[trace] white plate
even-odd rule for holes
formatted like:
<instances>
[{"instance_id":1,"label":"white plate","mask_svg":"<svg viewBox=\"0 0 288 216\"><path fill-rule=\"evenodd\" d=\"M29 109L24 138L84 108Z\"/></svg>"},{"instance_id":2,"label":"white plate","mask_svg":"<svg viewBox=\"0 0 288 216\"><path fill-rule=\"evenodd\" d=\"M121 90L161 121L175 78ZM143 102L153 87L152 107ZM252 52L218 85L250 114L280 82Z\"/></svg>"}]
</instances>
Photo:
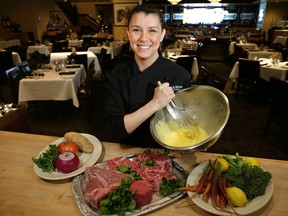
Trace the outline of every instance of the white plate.
<instances>
[{"instance_id":1,"label":"white plate","mask_svg":"<svg viewBox=\"0 0 288 216\"><path fill-rule=\"evenodd\" d=\"M89 134L85 134L81 134L86 137L94 146L94 150L91 154L80 152L77 153L78 156L80 161L80 165L78 169L72 172L68 173L62 173L57 171L49 172L43 172L34 162L34 172L40 177L44 179L51 180L58 180L70 178L80 174L85 171L85 168L94 165L97 161L101 155L102 151L102 145L100 141L94 136ZM62 138L61 138L51 143L52 144L56 144L57 146L66 139ZM44 152L49 148L49 144L38 154L37 158Z\"/></svg>"},{"instance_id":2,"label":"white plate","mask_svg":"<svg viewBox=\"0 0 288 216\"><path fill-rule=\"evenodd\" d=\"M273 194L273 187L272 178L267 186L265 194L261 196L255 198L250 202L247 203L246 206L242 207L235 207L234 210L240 215L247 215L252 213L255 212L260 209L265 205L266 205L271 198ZM192 200L197 206L206 211L213 214L218 215L229 216L232 214L219 211L212 206L210 198L207 204L203 199L199 196L197 197L192 198ZM197 183L202 175L204 169L208 163L208 161L206 161L195 168L189 175L187 181L187 185L193 185ZM191 197L195 194L192 192L188 192L189 197Z\"/></svg>"}]
</instances>

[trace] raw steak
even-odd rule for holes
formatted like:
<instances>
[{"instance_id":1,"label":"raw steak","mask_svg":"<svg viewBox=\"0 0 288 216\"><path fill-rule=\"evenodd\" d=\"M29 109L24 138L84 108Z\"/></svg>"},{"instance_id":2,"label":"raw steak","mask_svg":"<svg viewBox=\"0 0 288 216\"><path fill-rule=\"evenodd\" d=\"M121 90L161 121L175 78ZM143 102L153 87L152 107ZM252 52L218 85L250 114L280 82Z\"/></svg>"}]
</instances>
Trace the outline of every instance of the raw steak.
<instances>
[{"instance_id":1,"label":"raw steak","mask_svg":"<svg viewBox=\"0 0 288 216\"><path fill-rule=\"evenodd\" d=\"M141 166L142 163L145 162L150 159L154 162L154 164L159 166L161 170L164 170L169 173L172 173L173 171L172 163L170 158L166 156L159 154L151 152L144 152L140 154L133 160L138 166Z\"/></svg>"},{"instance_id":2,"label":"raw steak","mask_svg":"<svg viewBox=\"0 0 288 216\"><path fill-rule=\"evenodd\" d=\"M168 179L172 179L176 177L173 172L173 168L172 163L170 158L163 155L150 152L145 152L140 154L135 158L134 159L135 163L137 163L139 167L136 170L137 173L142 176L143 179L147 181L153 186L153 190L155 191L159 191L160 189L160 185L162 182L162 178L164 177ZM155 165L153 166L141 166L141 164L150 159L151 159Z\"/></svg>"},{"instance_id":3,"label":"raw steak","mask_svg":"<svg viewBox=\"0 0 288 216\"><path fill-rule=\"evenodd\" d=\"M136 171L138 174L142 176L142 180L143 179L150 183L153 187L153 191L158 191L161 189L160 186L162 182L162 178L164 177L168 179L173 179L177 177L172 173L168 172L160 166L156 165L157 166L143 166L139 167Z\"/></svg>"},{"instance_id":4,"label":"raw steak","mask_svg":"<svg viewBox=\"0 0 288 216\"><path fill-rule=\"evenodd\" d=\"M132 191L136 191L133 197L136 202L137 206L141 207L150 203L151 203L153 196L153 192L152 185L146 181L144 180L140 180L133 182L130 186L130 190Z\"/></svg>"},{"instance_id":5,"label":"raw steak","mask_svg":"<svg viewBox=\"0 0 288 216\"><path fill-rule=\"evenodd\" d=\"M90 167L86 168L85 173L85 180L86 184L84 196L86 201L93 207L97 209L99 209L99 201L105 198L107 194L113 191L114 186L117 186L121 184L121 180L126 177L129 176L115 170L107 170L97 166L93 166L95 167Z\"/></svg>"},{"instance_id":6,"label":"raw steak","mask_svg":"<svg viewBox=\"0 0 288 216\"><path fill-rule=\"evenodd\" d=\"M105 169L115 170L117 166L124 166L126 165L130 167L131 168L130 171L134 171L137 167L137 164L134 162L125 157L117 157L119 158L115 158L108 161L105 165Z\"/></svg>"}]
</instances>

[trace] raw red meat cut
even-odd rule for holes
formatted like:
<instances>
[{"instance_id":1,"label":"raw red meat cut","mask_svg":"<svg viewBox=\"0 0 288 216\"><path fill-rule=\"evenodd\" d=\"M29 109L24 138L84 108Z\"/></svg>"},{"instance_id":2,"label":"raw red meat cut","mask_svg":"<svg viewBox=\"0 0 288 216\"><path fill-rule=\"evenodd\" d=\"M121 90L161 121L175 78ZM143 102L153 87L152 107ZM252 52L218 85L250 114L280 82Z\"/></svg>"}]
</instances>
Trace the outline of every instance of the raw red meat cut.
<instances>
[{"instance_id":1,"label":"raw red meat cut","mask_svg":"<svg viewBox=\"0 0 288 216\"><path fill-rule=\"evenodd\" d=\"M133 161L139 166L141 166L141 163L145 162L150 159L154 162L154 164L159 166L160 169L169 173L172 173L173 171L172 163L170 158L164 155L159 154L151 152L144 152L135 157Z\"/></svg>"},{"instance_id":2,"label":"raw red meat cut","mask_svg":"<svg viewBox=\"0 0 288 216\"><path fill-rule=\"evenodd\" d=\"M161 189L160 186L162 182L162 178L164 177L168 179L172 179L177 177L172 173L167 173L163 168L162 170L160 166L156 165L157 166L142 166L138 168L137 168L136 172L143 177L141 178L149 182L153 187L153 191L158 191Z\"/></svg>"},{"instance_id":3,"label":"raw red meat cut","mask_svg":"<svg viewBox=\"0 0 288 216\"><path fill-rule=\"evenodd\" d=\"M115 170L117 166L122 166L127 165L131 167L131 171L135 171L142 176L142 180L136 181L138 183L132 183L132 188L138 191L135 196L135 200L138 206L142 206L147 204L152 201L153 191L159 191L163 176L164 178L171 179L176 178L173 172L172 162L170 158L160 154L151 152L143 152L136 157L131 160L125 157L120 157L107 161L103 168L97 166L86 168L85 173L85 180L86 184L84 196L89 205L99 210L99 201L105 198L107 194L113 191L114 186L119 186L122 179L129 176ZM147 160L152 160L154 164L153 166L149 166L143 165L143 162L147 162Z\"/></svg>"},{"instance_id":4,"label":"raw red meat cut","mask_svg":"<svg viewBox=\"0 0 288 216\"><path fill-rule=\"evenodd\" d=\"M139 154L134 160L138 165L139 166L136 170L137 173L142 176L143 179L147 181L152 185L153 185L153 189L154 191L158 191L161 189L160 186L162 182L162 178L164 177L168 179L172 179L176 177L173 172L173 168L171 159L170 158L163 155L151 152L146 152ZM141 166L141 164L150 159L151 159L155 165L153 166Z\"/></svg>"},{"instance_id":5,"label":"raw red meat cut","mask_svg":"<svg viewBox=\"0 0 288 216\"><path fill-rule=\"evenodd\" d=\"M90 167L86 168L85 173L85 180L86 184L84 196L86 201L93 207L97 209L99 209L99 201L105 198L108 193L112 192L114 187L120 185L122 179L128 176L128 175L122 173L115 170L107 170L102 168L98 166L92 166L94 167Z\"/></svg>"},{"instance_id":6,"label":"raw red meat cut","mask_svg":"<svg viewBox=\"0 0 288 216\"><path fill-rule=\"evenodd\" d=\"M137 167L137 164L134 162L125 157L117 157L119 158L115 158L108 161L107 162L105 165L105 169L115 170L117 166L124 166L126 165L130 167L131 168L130 171L134 171Z\"/></svg>"},{"instance_id":7,"label":"raw red meat cut","mask_svg":"<svg viewBox=\"0 0 288 216\"><path fill-rule=\"evenodd\" d=\"M133 198L136 202L137 206L141 207L150 203L152 203L151 202L153 198L153 192L152 185L146 181L144 180L137 180L139 181L134 181L130 186L130 190L132 191L136 191L134 195L133 194Z\"/></svg>"}]
</instances>

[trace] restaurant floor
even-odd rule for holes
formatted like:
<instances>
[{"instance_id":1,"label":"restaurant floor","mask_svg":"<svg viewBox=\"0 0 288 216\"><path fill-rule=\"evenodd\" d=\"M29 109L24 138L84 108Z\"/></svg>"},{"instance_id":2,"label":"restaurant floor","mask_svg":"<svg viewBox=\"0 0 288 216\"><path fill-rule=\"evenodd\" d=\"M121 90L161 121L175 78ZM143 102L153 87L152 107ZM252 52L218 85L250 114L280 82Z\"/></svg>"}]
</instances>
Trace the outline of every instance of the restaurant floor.
<instances>
[{"instance_id":1,"label":"restaurant floor","mask_svg":"<svg viewBox=\"0 0 288 216\"><path fill-rule=\"evenodd\" d=\"M234 154L237 152L241 155L278 159L284 160L288 160L288 141L287 128L273 122L269 131L268 135L264 136L264 129L268 108L268 100L265 92L259 96L248 94L241 95L235 101L235 90L231 90L231 83L228 79L229 73L231 69L231 65L216 61L201 62L207 68L228 80L224 93L226 94L229 100L231 113L227 124L220 139L207 151L226 154ZM58 136L63 136L65 132L70 131L93 134L101 141L110 141L104 130L103 123L103 114L104 110L103 105L105 98L105 90L104 92L105 83L101 81L96 81L95 86L95 90L90 98L80 97L80 108L75 108L70 102L53 103L46 106L45 109L32 107L29 112L31 129L31 133Z\"/></svg>"}]
</instances>

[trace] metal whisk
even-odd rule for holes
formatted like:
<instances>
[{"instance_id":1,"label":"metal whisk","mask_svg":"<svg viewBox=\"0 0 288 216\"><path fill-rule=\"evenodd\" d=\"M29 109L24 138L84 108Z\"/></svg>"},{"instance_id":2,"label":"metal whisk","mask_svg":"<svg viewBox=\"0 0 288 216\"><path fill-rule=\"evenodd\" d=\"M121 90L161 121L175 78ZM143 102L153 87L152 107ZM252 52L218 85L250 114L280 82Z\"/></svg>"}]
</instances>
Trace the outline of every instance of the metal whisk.
<instances>
[{"instance_id":1,"label":"metal whisk","mask_svg":"<svg viewBox=\"0 0 288 216\"><path fill-rule=\"evenodd\" d=\"M185 136L192 140L190 141L192 142L196 140L199 134L199 129L195 121L180 108L176 105L175 101L172 99L168 105L163 109L166 121L171 131L178 131L180 130L183 134ZM159 80L157 83L158 86L162 84Z\"/></svg>"}]
</instances>

